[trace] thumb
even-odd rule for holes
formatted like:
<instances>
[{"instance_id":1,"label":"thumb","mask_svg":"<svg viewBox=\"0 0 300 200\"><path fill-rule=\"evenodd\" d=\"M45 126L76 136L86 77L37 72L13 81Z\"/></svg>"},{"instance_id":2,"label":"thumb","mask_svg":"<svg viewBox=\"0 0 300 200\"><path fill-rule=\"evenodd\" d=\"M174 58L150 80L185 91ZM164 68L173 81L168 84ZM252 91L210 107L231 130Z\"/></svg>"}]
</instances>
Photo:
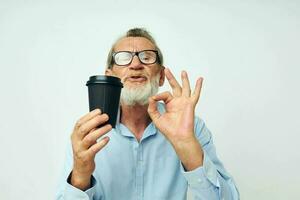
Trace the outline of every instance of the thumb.
<instances>
[{"instance_id":1,"label":"thumb","mask_svg":"<svg viewBox=\"0 0 300 200\"><path fill-rule=\"evenodd\" d=\"M157 104L157 102L153 96L149 98L149 103L148 110L147 110L149 115L152 120L153 121L155 122L161 115L158 110L157 107L156 102Z\"/></svg>"}]
</instances>

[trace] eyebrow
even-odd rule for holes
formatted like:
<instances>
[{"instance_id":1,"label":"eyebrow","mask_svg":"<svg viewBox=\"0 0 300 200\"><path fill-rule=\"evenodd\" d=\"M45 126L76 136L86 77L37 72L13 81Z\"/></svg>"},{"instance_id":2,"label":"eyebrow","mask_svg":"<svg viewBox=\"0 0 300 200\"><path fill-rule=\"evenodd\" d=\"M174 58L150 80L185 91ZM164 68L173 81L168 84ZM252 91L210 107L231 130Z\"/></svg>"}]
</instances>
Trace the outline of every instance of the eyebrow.
<instances>
[{"instance_id":1,"label":"eyebrow","mask_svg":"<svg viewBox=\"0 0 300 200\"><path fill-rule=\"evenodd\" d=\"M145 50L135 51L131 51L123 50L117 51L113 51L114 53L121 52L136 52L149 51L158 51L155 49L143 49Z\"/></svg>"}]
</instances>

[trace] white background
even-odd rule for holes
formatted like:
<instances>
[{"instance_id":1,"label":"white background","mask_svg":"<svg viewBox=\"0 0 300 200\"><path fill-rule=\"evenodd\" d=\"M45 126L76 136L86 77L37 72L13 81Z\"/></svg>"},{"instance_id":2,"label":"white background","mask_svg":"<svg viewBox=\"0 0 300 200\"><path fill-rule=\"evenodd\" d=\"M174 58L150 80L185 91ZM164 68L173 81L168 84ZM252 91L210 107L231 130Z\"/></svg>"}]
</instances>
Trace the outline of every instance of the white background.
<instances>
[{"instance_id":1,"label":"white background","mask_svg":"<svg viewBox=\"0 0 300 200\"><path fill-rule=\"evenodd\" d=\"M299 1L205 1L140 1L136 0L92 1L11 1L0 0L0 43L1 91L0 118L1 123L0 140L0 200L38 200L53 199L56 185L62 167L66 145L76 120L88 111L86 82L89 76L103 73L107 53L113 41L131 27L140 26L147 28L157 40L165 56L165 64L179 77L180 71L184 69L190 74L190 80L194 86L197 77L201 76L205 77L203 90L196 114L203 118L212 132L219 156L228 170L233 175L241 194L242 199L299 199L300 174L299 169L300 157L299 148L300 132L299 123L300 99L299 90L300 5ZM167 84L161 91L169 89Z\"/></svg>"}]
</instances>

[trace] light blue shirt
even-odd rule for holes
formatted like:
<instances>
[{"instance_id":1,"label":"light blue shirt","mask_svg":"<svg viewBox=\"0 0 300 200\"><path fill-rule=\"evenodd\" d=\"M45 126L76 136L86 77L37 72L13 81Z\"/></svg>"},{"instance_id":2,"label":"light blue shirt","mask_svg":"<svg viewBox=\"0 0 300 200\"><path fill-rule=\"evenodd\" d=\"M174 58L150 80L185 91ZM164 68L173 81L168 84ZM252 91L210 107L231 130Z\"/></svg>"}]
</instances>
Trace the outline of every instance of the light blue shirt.
<instances>
[{"instance_id":1,"label":"light blue shirt","mask_svg":"<svg viewBox=\"0 0 300 200\"><path fill-rule=\"evenodd\" d=\"M71 145L69 145L69 149L63 173L56 196L56 200L183 200L187 198L187 190L189 187L195 200L214 200L216 199L235 200L239 199L239 194L232 178L224 168L221 162L217 157L211 134L201 119L197 117L195 119L195 133L204 151L204 159L203 166L199 167L192 171L185 171L181 163L172 146L160 131L151 122L147 127L140 142L138 142L131 131L121 123L117 123L116 128L107 133L110 138L109 143L95 157L96 168L92 177L92 187L86 191L82 191L69 184L67 180L72 170L73 161ZM159 103L158 108L161 113L164 112L164 104Z\"/></svg>"}]
</instances>

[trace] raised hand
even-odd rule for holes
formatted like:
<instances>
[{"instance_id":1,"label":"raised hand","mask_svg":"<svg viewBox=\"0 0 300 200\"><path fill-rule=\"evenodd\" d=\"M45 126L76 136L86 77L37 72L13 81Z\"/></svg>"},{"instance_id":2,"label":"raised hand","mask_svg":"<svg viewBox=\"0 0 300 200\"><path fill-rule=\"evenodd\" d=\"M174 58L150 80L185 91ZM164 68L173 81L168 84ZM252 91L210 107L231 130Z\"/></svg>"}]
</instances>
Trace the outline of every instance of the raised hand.
<instances>
[{"instance_id":1,"label":"raised hand","mask_svg":"<svg viewBox=\"0 0 300 200\"><path fill-rule=\"evenodd\" d=\"M151 97L149 103L148 112L153 122L157 127L171 142L175 142L179 140L185 140L189 139L194 136L194 111L200 95L202 84L203 79L201 78L198 79L196 84L195 91L191 93L190 85L187 74L184 70L181 75L182 81L182 88L172 74L169 69L165 69L165 74L167 79L171 86L173 95L169 92L165 92ZM161 100L164 101L166 108L166 112L162 114L159 113L157 109L156 102Z\"/></svg>"},{"instance_id":2,"label":"raised hand","mask_svg":"<svg viewBox=\"0 0 300 200\"><path fill-rule=\"evenodd\" d=\"M150 97L149 102L148 112L153 122L158 129L164 134L166 138L170 141L181 160L187 169L193 169L198 166L202 164L203 156L202 148L196 138L194 132L194 120L195 108L200 96L202 86L203 78L199 78L196 83L195 89L193 93L191 93L190 85L187 73L184 70L181 74L182 84L182 88L175 78L169 69L165 69L165 74L168 81L172 89L172 93L166 92ZM165 105L166 111L165 113L160 114L157 108L156 102L160 101L160 100L164 101ZM192 164L188 161L191 152L196 153L197 160L192 160Z\"/></svg>"}]
</instances>

